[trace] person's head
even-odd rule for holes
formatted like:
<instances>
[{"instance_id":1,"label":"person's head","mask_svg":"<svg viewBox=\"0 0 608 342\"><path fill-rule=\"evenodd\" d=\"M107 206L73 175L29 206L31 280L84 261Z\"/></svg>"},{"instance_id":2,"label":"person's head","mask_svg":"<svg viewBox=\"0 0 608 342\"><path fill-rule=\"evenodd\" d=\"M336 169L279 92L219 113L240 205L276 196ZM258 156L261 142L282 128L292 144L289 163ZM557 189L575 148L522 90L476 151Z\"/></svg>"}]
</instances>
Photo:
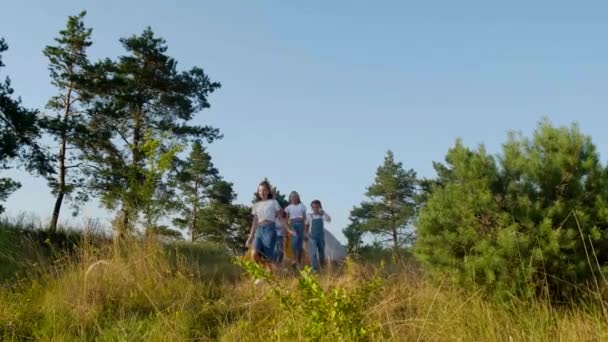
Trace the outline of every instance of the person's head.
<instances>
[{"instance_id":1,"label":"person's head","mask_svg":"<svg viewBox=\"0 0 608 342\"><path fill-rule=\"evenodd\" d=\"M257 190L256 197L257 201L272 199L273 197L271 190L270 184L266 181L262 181L259 185Z\"/></svg>"},{"instance_id":2,"label":"person's head","mask_svg":"<svg viewBox=\"0 0 608 342\"><path fill-rule=\"evenodd\" d=\"M311 202L311 206L313 213L318 214L319 214L322 209L322 206L321 201L317 200L314 200Z\"/></svg>"},{"instance_id":3,"label":"person's head","mask_svg":"<svg viewBox=\"0 0 608 342\"><path fill-rule=\"evenodd\" d=\"M300 197L298 193L296 191L292 191L289 196L289 200L290 204L292 204L296 205L301 203Z\"/></svg>"}]
</instances>

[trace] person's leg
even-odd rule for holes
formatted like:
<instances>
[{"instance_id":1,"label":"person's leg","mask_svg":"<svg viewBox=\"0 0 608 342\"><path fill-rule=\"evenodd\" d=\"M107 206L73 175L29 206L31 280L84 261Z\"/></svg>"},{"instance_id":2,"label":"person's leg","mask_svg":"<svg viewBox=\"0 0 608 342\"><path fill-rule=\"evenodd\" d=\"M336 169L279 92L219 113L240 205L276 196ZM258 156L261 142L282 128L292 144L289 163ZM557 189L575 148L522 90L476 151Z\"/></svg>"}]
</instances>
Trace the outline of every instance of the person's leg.
<instances>
[{"instance_id":1,"label":"person's leg","mask_svg":"<svg viewBox=\"0 0 608 342\"><path fill-rule=\"evenodd\" d=\"M323 267L324 267L325 263L325 242L324 238L322 238L317 240L318 246L318 261L320 266Z\"/></svg>"},{"instance_id":2,"label":"person's leg","mask_svg":"<svg viewBox=\"0 0 608 342\"><path fill-rule=\"evenodd\" d=\"M291 230L295 232L296 236L291 236L292 242L292 250L296 266L301 266L302 253L303 243L303 227L301 222L297 221L296 222L292 222L291 226Z\"/></svg>"},{"instance_id":3,"label":"person's leg","mask_svg":"<svg viewBox=\"0 0 608 342\"><path fill-rule=\"evenodd\" d=\"M270 254L268 257L268 261L269 265L271 271L276 271L277 268L276 255L277 238L276 229L274 224L272 224L268 232L269 236L269 246L268 246Z\"/></svg>"},{"instance_id":4,"label":"person's leg","mask_svg":"<svg viewBox=\"0 0 608 342\"><path fill-rule=\"evenodd\" d=\"M309 248L309 256L311 265L313 272L318 272L319 268L318 251L318 246L317 242L314 238L310 238L308 242Z\"/></svg>"},{"instance_id":5,"label":"person's leg","mask_svg":"<svg viewBox=\"0 0 608 342\"><path fill-rule=\"evenodd\" d=\"M276 244L275 255L277 263L282 263L283 259L283 248L284 240L283 236L277 236L277 240Z\"/></svg>"}]
</instances>

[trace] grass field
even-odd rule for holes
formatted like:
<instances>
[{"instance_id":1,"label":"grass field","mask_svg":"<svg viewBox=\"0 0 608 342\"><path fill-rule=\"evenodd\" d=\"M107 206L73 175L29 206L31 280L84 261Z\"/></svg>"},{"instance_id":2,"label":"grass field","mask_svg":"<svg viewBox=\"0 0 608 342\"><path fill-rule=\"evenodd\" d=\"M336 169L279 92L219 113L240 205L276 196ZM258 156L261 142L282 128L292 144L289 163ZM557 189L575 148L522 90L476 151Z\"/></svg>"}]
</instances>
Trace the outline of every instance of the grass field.
<instances>
[{"instance_id":1,"label":"grass field","mask_svg":"<svg viewBox=\"0 0 608 342\"><path fill-rule=\"evenodd\" d=\"M482 291L465 291L454 286L448 278L433 282L412 262L380 264L363 260L337 265L317 277L304 272L300 277L289 271L272 276L249 263L235 264L235 259L217 245L178 243L167 244L140 240L127 241L117 248L109 238L90 230L84 233L64 232L51 236L27 224L5 220L0 225L0 334L4 340L37 340L74 341L78 340L129 341L221 340L225 341L304 340L488 341L608 341L608 322L599 305L555 306L541 300L524 302L514 298L504 304L485 299ZM262 285L254 285L252 275L266 279Z\"/></svg>"}]
</instances>

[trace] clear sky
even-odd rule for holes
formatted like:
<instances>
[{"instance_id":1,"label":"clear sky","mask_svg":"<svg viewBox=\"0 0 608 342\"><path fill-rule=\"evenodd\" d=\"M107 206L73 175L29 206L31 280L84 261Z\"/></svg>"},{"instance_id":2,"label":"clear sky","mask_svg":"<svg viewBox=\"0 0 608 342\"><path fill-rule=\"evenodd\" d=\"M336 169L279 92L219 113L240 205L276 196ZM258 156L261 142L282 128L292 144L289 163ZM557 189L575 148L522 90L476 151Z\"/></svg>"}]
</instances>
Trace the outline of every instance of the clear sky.
<instances>
[{"instance_id":1,"label":"clear sky","mask_svg":"<svg viewBox=\"0 0 608 342\"><path fill-rule=\"evenodd\" d=\"M335 220L330 229L342 240L340 231L348 222L348 214L353 205L359 204L388 148L405 167L415 169L420 176L433 177L432 161L440 161L458 136L472 147L484 142L490 152L498 152L508 130L520 130L529 135L541 117L546 116L555 124L579 123L582 130L592 136L605 162L608 145L608 46L606 42L608 2L535 1L243 1L152 1L84 1L2 0L0 16L0 36L5 37L11 47L4 57L7 67L2 72L11 76L14 88L27 106L42 108L53 92L42 50L64 26L68 15L87 9L86 24L94 29L90 58L115 57L123 53L117 38L138 34L148 25L168 41L169 52L183 67L202 66L212 79L222 82L222 88L210 97L211 109L197 116L196 123L216 125L226 137L208 147L224 178L234 183L240 203L249 203L258 182L266 175L284 193L297 189L306 203L318 197ZM44 220L49 218L53 202L45 182L18 171L3 172L21 181L24 187L10 197L7 206L10 215L31 211ZM110 215L93 203L85 209L84 216L106 218Z\"/></svg>"}]
</instances>

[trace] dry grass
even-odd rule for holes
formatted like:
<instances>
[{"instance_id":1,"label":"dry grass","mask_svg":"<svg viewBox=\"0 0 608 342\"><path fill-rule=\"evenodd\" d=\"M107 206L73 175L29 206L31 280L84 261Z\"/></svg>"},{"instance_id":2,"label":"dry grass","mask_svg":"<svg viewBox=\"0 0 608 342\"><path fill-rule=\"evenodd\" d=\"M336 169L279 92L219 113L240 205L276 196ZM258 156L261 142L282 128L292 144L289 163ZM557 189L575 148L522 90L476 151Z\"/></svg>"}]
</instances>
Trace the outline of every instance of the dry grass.
<instances>
[{"instance_id":1,"label":"dry grass","mask_svg":"<svg viewBox=\"0 0 608 342\"><path fill-rule=\"evenodd\" d=\"M191 340L255 341L279 339L278 330L288 322L297 328L294 339L306 340L303 329L299 329L302 319L286 314L270 285L256 286L231 263L229 257L217 247L185 244L168 247L155 242L128 241L119 258L111 244L87 242L68 253L44 254L19 264L31 269L17 277L5 279L0 292L0 334L4 340L50 340L63 341L86 340L162 341ZM439 283L430 281L414 267L400 266L380 271L383 282L381 289L370 297L363 313L367 325L380 328L371 335L371 340L419 341L608 341L608 322L599 305L555 307L543 301L521 302L516 299L500 304L485 299L480 292L470 292L457 288L447 278ZM320 277L320 283L324 289L355 287L368 281L376 271L373 266L352 263L349 267L336 268ZM278 275L279 284L289 291L298 291L298 281L292 274ZM29 256L39 243L30 239L27 251ZM18 258L17 250L7 254L5 242L3 254Z\"/></svg>"}]
</instances>

